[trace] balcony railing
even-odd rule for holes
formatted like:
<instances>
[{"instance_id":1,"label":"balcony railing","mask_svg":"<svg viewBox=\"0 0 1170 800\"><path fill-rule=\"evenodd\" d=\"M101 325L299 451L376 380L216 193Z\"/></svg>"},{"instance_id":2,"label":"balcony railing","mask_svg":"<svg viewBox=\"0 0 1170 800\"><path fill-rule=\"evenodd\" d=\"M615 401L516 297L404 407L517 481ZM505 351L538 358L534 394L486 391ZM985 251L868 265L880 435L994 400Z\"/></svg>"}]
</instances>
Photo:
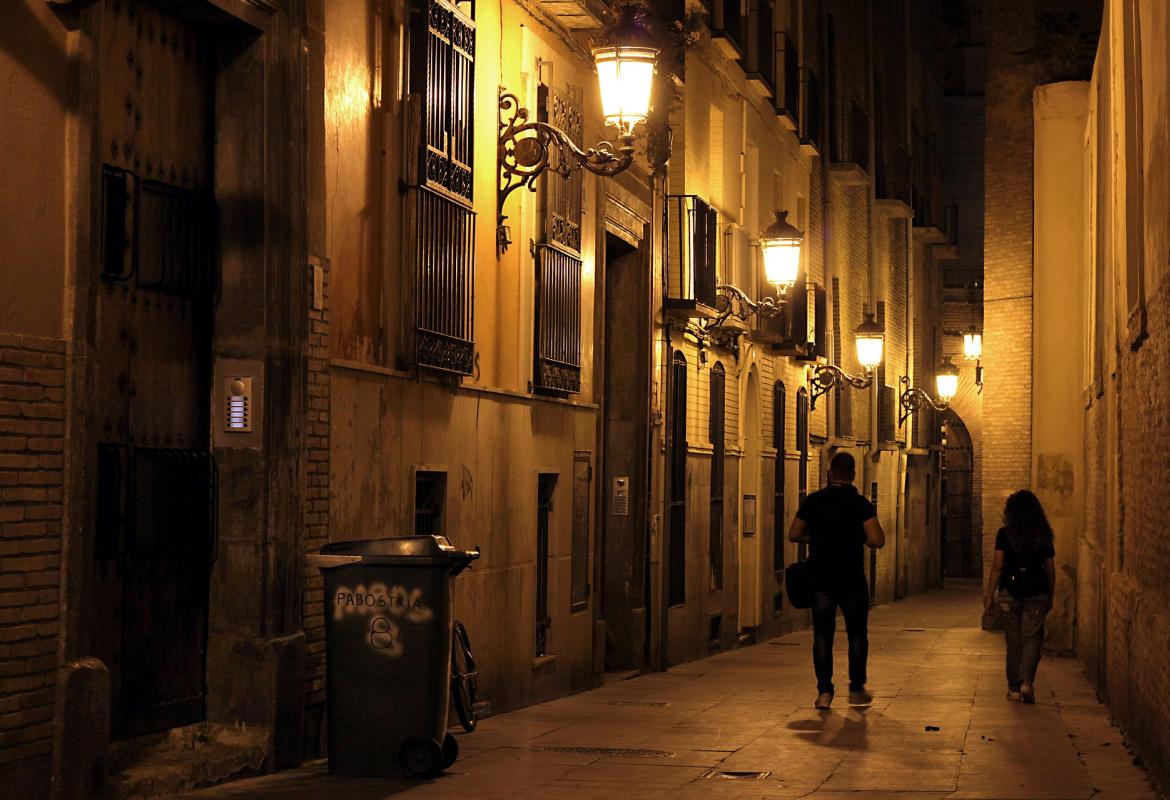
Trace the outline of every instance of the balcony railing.
<instances>
[{"instance_id":1,"label":"balcony railing","mask_svg":"<svg viewBox=\"0 0 1170 800\"><path fill-rule=\"evenodd\" d=\"M866 171L869 167L869 114L861 103L852 97L837 97L833 107L832 146L832 162L856 164Z\"/></svg>"},{"instance_id":2,"label":"balcony railing","mask_svg":"<svg viewBox=\"0 0 1170 800\"><path fill-rule=\"evenodd\" d=\"M444 195L424 187L411 189L415 196L410 223L416 244L413 281L415 358L418 365L438 370L464 374L472 374L474 357L473 324L474 263L474 211Z\"/></svg>"},{"instance_id":3,"label":"balcony railing","mask_svg":"<svg viewBox=\"0 0 1170 800\"><path fill-rule=\"evenodd\" d=\"M817 74L810 67L801 67L799 71L800 79L800 101L798 118L800 144L814 147L819 152L823 153L822 122L823 95Z\"/></svg>"},{"instance_id":4,"label":"balcony railing","mask_svg":"<svg viewBox=\"0 0 1170 800\"><path fill-rule=\"evenodd\" d=\"M536 245L536 295L535 332L536 356L534 385L540 389L557 392L573 393L581 391L581 282L582 260L551 245Z\"/></svg>"},{"instance_id":5,"label":"balcony railing","mask_svg":"<svg viewBox=\"0 0 1170 800\"><path fill-rule=\"evenodd\" d=\"M714 313L716 302L716 264L718 241L717 212L696 195L671 195L666 198L668 240L667 245L668 279L666 303L668 308L685 311L695 316L708 316Z\"/></svg>"},{"instance_id":6,"label":"balcony railing","mask_svg":"<svg viewBox=\"0 0 1170 800\"><path fill-rule=\"evenodd\" d=\"M774 15L773 0L754 0L750 5L748 30L749 34L748 49L745 67L746 77L757 85L767 96L774 96L776 91L776 80L774 51L776 44L773 19Z\"/></svg>"},{"instance_id":7,"label":"balcony railing","mask_svg":"<svg viewBox=\"0 0 1170 800\"><path fill-rule=\"evenodd\" d=\"M730 49L732 57L743 57L746 52L746 26L747 16L744 12L743 5L743 0L711 0L710 4L711 16L710 20L711 36L718 43L726 44Z\"/></svg>"},{"instance_id":8,"label":"balcony railing","mask_svg":"<svg viewBox=\"0 0 1170 800\"><path fill-rule=\"evenodd\" d=\"M798 55L796 45L787 32L776 32L773 53L775 80L774 106L778 115L787 115L799 127L801 119L800 104L801 75L798 66Z\"/></svg>"},{"instance_id":9,"label":"balcony railing","mask_svg":"<svg viewBox=\"0 0 1170 800\"><path fill-rule=\"evenodd\" d=\"M913 199L911 158L905 147L899 145L883 146L883 152L878 154L876 173L875 177L877 199L898 200L911 207Z\"/></svg>"}]
</instances>

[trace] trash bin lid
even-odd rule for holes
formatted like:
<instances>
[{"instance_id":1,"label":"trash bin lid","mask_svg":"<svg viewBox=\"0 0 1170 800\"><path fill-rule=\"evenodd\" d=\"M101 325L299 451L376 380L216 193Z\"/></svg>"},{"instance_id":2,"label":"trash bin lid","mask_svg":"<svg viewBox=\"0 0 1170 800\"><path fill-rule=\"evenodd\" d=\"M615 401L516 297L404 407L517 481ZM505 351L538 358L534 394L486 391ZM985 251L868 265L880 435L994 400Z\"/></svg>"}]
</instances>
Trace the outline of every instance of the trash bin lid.
<instances>
[{"instance_id":1,"label":"trash bin lid","mask_svg":"<svg viewBox=\"0 0 1170 800\"><path fill-rule=\"evenodd\" d=\"M320 550L320 556L347 557L344 563L397 564L407 563L421 565L467 563L479 557L479 551L466 551L455 548L443 535L423 535L344 541L329 543ZM322 563L317 566L338 566L343 563L341 559L330 559L330 563Z\"/></svg>"}]
</instances>

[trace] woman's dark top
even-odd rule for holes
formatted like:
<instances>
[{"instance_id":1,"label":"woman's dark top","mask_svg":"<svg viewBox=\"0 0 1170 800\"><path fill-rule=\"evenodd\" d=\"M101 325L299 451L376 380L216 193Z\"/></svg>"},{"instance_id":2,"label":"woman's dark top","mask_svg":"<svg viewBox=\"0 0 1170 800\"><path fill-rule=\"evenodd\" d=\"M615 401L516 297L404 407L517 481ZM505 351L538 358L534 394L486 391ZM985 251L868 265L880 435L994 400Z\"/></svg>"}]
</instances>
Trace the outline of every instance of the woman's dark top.
<instances>
[{"instance_id":1,"label":"woman's dark top","mask_svg":"<svg viewBox=\"0 0 1170 800\"><path fill-rule=\"evenodd\" d=\"M1055 550L1051 544L1035 549L1016 550L1012 545L1010 536L1005 528L1001 528L996 535L995 549L1004 552L1003 565L999 580L999 589L1007 591L1008 583L1021 565L1025 567L1034 574L1046 574L1046 560L1055 557ZM1049 594L1049 584L1046 576L1043 582L1042 594Z\"/></svg>"}]
</instances>

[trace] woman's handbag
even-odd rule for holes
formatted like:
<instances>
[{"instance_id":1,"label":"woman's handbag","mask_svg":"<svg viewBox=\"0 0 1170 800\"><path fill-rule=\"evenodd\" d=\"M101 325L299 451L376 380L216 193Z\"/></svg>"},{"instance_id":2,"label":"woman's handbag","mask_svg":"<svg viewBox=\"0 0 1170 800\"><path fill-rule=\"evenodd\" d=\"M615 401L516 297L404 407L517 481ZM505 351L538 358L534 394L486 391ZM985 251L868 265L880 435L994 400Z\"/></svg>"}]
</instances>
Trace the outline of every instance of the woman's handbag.
<instances>
[{"instance_id":1,"label":"woman's handbag","mask_svg":"<svg viewBox=\"0 0 1170 800\"><path fill-rule=\"evenodd\" d=\"M797 561L785 568L785 589L790 603L794 608L803 609L811 607L814 593L812 572L807 561Z\"/></svg>"}]
</instances>

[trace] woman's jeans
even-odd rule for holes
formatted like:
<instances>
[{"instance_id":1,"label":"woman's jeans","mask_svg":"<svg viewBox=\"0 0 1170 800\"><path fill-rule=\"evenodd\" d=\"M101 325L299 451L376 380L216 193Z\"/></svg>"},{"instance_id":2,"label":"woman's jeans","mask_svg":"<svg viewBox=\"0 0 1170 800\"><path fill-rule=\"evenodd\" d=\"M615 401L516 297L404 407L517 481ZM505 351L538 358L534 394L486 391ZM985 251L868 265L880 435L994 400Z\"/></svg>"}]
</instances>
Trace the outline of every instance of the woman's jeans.
<instances>
[{"instance_id":1,"label":"woman's jeans","mask_svg":"<svg viewBox=\"0 0 1170 800\"><path fill-rule=\"evenodd\" d=\"M1006 639L1006 676L1010 692L1019 691L1022 682L1034 683L1045 634L1044 623L1047 614L1051 608L1051 599L1046 595L1037 595L1018 599L1003 591L999 591L997 597Z\"/></svg>"},{"instance_id":2,"label":"woman's jeans","mask_svg":"<svg viewBox=\"0 0 1170 800\"><path fill-rule=\"evenodd\" d=\"M867 628L868 598L865 583L859 583L857 587L831 593L819 590L815 591L812 609L814 635L813 658L819 693L833 693L833 643L836 626L836 613L839 605L844 617L848 641L848 653L850 690L861 690L865 688L868 650Z\"/></svg>"}]
</instances>

